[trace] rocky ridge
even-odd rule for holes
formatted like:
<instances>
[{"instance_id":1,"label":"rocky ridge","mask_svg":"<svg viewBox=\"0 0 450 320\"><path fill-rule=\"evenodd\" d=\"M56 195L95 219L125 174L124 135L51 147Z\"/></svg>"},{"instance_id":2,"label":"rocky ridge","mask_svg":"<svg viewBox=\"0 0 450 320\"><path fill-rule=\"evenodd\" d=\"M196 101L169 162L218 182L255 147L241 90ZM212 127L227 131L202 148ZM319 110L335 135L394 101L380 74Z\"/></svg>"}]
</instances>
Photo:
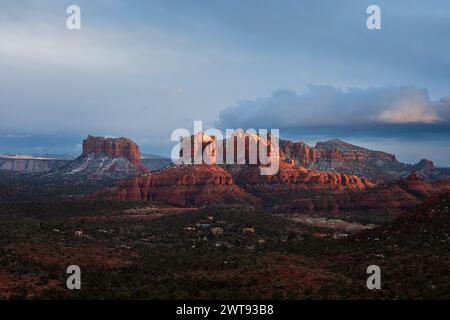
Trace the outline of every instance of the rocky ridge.
<instances>
[{"instance_id":1,"label":"rocky ridge","mask_svg":"<svg viewBox=\"0 0 450 320\"><path fill-rule=\"evenodd\" d=\"M405 178L413 172L416 172L418 176L427 181L434 181L450 179L450 175L434 167L433 161L423 159L418 164L406 164L398 161L394 155L380 151L374 151L347 143L337 139L333 139L323 142L318 142L315 147L311 147L302 142L280 141L280 152L284 161L296 163L311 169L326 171L331 171L364 177L373 181L393 181Z\"/></svg>"}]
</instances>

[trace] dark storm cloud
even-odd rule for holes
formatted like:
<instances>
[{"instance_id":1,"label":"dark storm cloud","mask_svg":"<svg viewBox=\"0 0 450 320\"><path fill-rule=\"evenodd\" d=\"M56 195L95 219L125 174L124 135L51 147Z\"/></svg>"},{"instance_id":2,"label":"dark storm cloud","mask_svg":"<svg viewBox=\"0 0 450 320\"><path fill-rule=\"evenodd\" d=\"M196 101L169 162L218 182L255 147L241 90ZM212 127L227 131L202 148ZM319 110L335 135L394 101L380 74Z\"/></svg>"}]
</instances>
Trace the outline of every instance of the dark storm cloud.
<instances>
[{"instance_id":1,"label":"dark storm cloud","mask_svg":"<svg viewBox=\"0 0 450 320\"><path fill-rule=\"evenodd\" d=\"M361 89L357 88L351 88L344 90L328 86L311 86L301 94L290 90L280 90L275 92L269 97L259 98L252 101L243 101L221 112L218 123L219 127L266 128L326 128L332 130L341 127L349 129L364 127L380 128L385 127L395 128L395 125L420 124L441 124L450 121L450 100L448 96L436 101L431 100L427 91L412 86L404 87L388 87ZM422 130L426 128L421 126Z\"/></svg>"}]
</instances>

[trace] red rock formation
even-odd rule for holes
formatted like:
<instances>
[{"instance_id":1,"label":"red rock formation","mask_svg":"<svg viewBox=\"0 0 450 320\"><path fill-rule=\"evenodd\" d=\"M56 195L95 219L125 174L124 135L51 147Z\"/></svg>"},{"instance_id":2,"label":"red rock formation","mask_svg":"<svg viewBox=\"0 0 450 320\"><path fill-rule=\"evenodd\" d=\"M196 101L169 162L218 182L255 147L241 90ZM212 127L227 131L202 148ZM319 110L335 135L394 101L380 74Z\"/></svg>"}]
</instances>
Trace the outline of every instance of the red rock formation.
<instances>
[{"instance_id":1,"label":"red rock formation","mask_svg":"<svg viewBox=\"0 0 450 320\"><path fill-rule=\"evenodd\" d=\"M139 177L119 183L112 191L103 192L97 196L122 200L154 200L182 206L194 206L223 203L242 203L261 204L284 211L332 213L371 210L384 210L401 211L412 207L432 196L450 190L450 182L429 183L422 180L414 173L402 181L378 184L356 175L332 171L313 170L299 165L329 157L331 164L339 161L362 163L369 161L390 161L395 160L394 156L380 152L368 150L337 141L325 142L319 151L301 143L281 142L280 159L278 174L261 176L259 165L229 165L223 166L202 164L196 165L175 166L149 176ZM213 160L216 155L215 150L206 150L216 140L212 137L201 134L199 138L201 150L209 152ZM248 149L247 141L261 139L255 135L247 135L246 144Z\"/></svg>"},{"instance_id":2,"label":"red rock formation","mask_svg":"<svg viewBox=\"0 0 450 320\"><path fill-rule=\"evenodd\" d=\"M177 205L184 206L224 203L239 203L262 204L280 196L282 192L322 190L327 191L360 190L374 186L369 181L352 176L343 175L336 173L315 171L287 164L282 165L278 174L271 176L262 176L257 165L252 166L238 165L229 166L227 171L219 165L197 165L177 166L149 176L140 177L118 183L112 191L108 190L95 196L122 200L155 200Z\"/></svg>"},{"instance_id":3,"label":"red rock formation","mask_svg":"<svg viewBox=\"0 0 450 320\"><path fill-rule=\"evenodd\" d=\"M402 163L396 160L395 155L379 151L375 151L371 150L347 143L337 139L334 139L323 142L318 142L315 147L310 147L302 142L280 141L280 148L281 158L289 163L296 163L305 167L322 171L331 171L349 174L367 178L373 181L393 181L406 178L413 171L417 172L418 176L428 181L436 181L449 179L450 175L435 168L432 162L428 160L423 160L414 165Z\"/></svg>"},{"instance_id":4,"label":"red rock formation","mask_svg":"<svg viewBox=\"0 0 450 320\"><path fill-rule=\"evenodd\" d=\"M315 149L302 142L294 142L284 140L286 141L281 141L280 146L280 153L281 159L289 163L293 162L301 165L306 166L310 164L315 162L320 155Z\"/></svg>"},{"instance_id":5,"label":"red rock formation","mask_svg":"<svg viewBox=\"0 0 450 320\"><path fill-rule=\"evenodd\" d=\"M180 160L179 164L190 164L194 163L199 164L203 163L210 164L228 164L232 163L245 164L252 164L267 163L272 155L272 149L270 139L265 139L254 133L238 130L227 139L217 140L215 136L210 136L202 132L200 132L195 135L182 139L180 144L181 148L180 153ZM265 150L267 159L261 159L260 154L261 147L261 153Z\"/></svg>"},{"instance_id":6,"label":"red rock formation","mask_svg":"<svg viewBox=\"0 0 450 320\"><path fill-rule=\"evenodd\" d=\"M188 165L184 166L177 166L149 176L137 177L131 180L120 182L112 192L107 191L95 196L100 197L111 198L121 200L150 200L159 201L180 206L195 206L209 204L236 203L244 203L257 204L259 200L238 187L230 174L220 167L213 165Z\"/></svg>"},{"instance_id":7,"label":"red rock formation","mask_svg":"<svg viewBox=\"0 0 450 320\"><path fill-rule=\"evenodd\" d=\"M322 213L359 212L371 211L380 212L388 212L392 214L399 213L414 207L427 199L450 191L450 180L430 183L422 180L415 175L411 175L408 179L396 182L380 184L373 187L349 192L336 192L332 193L293 197L285 201L280 206L280 211L285 211L309 213L318 212Z\"/></svg>"},{"instance_id":8,"label":"red rock formation","mask_svg":"<svg viewBox=\"0 0 450 320\"><path fill-rule=\"evenodd\" d=\"M325 158L331 160L355 161L359 162L376 161L396 161L395 155L390 154L380 151L375 151L367 149L344 142L338 139L334 139L323 142L318 142L314 148L320 153L320 158Z\"/></svg>"},{"instance_id":9,"label":"red rock formation","mask_svg":"<svg viewBox=\"0 0 450 320\"><path fill-rule=\"evenodd\" d=\"M142 167L141 160L141 156L140 151L138 145L131 140L126 138L114 138L94 137L89 135L88 138L83 141L83 155L87 155L93 153L97 155L102 154L107 154L113 157L123 157L127 159L137 167Z\"/></svg>"},{"instance_id":10,"label":"red rock formation","mask_svg":"<svg viewBox=\"0 0 450 320\"><path fill-rule=\"evenodd\" d=\"M332 172L317 171L281 162L278 174L262 176L257 166L252 166L240 167L235 170L234 175L241 185L246 186L271 185L279 185L279 189L285 187L290 189L305 190L333 190L356 189L360 190L375 186L371 182L366 179L361 179L356 176L353 176Z\"/></svg>"},{"instance_id":11,"label":"red rock formation","mask_svg":"<svg viewBox=\"0 0 450 320\"><path fill-rule=\"evenodd\" d=\"M394 161L396 160L394 155L378 151L373 151L346 143L337 139L317 143L316 147L311 147L302 142L293 142L285 140L280 142L280 150L282 154L282 157L288 160L296 160L297 163L306 166L311 165L319 161L336 162L349 162L353 161L363 163L369 161Z\"/></svg>"},{"instance_id":12,"label":"red rock formation","mask_svg":"<svg viewBox=\"0 0 450 320\"><path fill-rule=\"evenodd\" d=\"M215 142L216 138L213 136L209 136L201 131L195 135L188 137L183 138L180 142L181 149L179 154L180 158L177 164L199 164L203 163L212 164L217 164ZM205 159L206 156L209 159Z\"/></svg>"}]
</instances>

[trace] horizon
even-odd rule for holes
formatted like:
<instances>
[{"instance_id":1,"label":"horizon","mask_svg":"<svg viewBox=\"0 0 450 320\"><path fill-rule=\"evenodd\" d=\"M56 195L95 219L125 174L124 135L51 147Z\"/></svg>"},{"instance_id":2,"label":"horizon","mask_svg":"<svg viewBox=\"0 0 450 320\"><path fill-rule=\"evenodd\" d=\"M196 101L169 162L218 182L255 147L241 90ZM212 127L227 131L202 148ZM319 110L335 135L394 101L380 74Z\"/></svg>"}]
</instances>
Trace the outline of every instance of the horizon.
<instances>
[{"instance_id":1,"label":"horizon","mask_svg":"<svg viewBox=\"0 0 450 320\"><path fill-rule=\"evenodd\" d=\"M346 143L372 151L384 152L395 156L397 160L406 164L414 164L418 163L423 160L431 160L437 168L450 168L450 164L446 165L442 165L434 163L433 159L422 158L415 162L406 162L401 159L394 153L388 152L384 150L378 149L374 149L367 146L361 145L337 138L326 139L322 140L318 140L313 143L309 143L305 141L296 139L292 139L280 137L280 140L286 140L294 142L303 142L312 147L316 147L317 143L322 142L326 142L335 140ZM6 158L9 156L16 156L31 157L45 159L58 159L58 157L69 156L74 158L79 157L82 153L82 148L78 151L59 154L57 153L38 153L16 152L2 152L0 149L0 158ZM138 144L141 154L141 158L146 158L143 156L152 156L165 158L170 160L170 154L163 154L155 153L150 151L142 150ZM94 138L122 139L121 138L129 139L134 142L132 138L123 136L119 137L103 136L93 136ZM86 137L92 136L92 135L87 135ZM81 142L80 145L81 148Z\"/></svg>"}]
</instances>

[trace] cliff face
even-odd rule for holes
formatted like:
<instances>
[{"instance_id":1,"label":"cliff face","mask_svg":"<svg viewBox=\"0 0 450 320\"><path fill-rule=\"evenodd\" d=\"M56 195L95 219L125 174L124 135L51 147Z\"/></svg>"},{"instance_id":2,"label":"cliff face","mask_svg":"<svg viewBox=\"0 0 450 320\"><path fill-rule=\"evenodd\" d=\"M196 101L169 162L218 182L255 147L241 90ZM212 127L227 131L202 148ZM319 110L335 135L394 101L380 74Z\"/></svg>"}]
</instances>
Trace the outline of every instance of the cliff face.
<instances>
[{"instance_id":1,"label":"cliff face","mask_svg":"<svg viewBox=\"0 0 450 320\"><path fill-rule=\"evenodd\" d=\"M335 139L322 142L318 142L315 147L311 147L302 142L293 142L284 140L280 142L280 148L285 157L288 161L293 160L297 163L307 166L311 166L317 163L324 162L357 162L362 163L370 161L387 162L393 162L397 160L394 155L379 151L373 151L344 142L337 139Z\"/></svg>"},{"instance_id":2,"label":"cliff face","mask_svg":"<svg viewBox=\"0 0 450 320\"><path fill-rule=\"evenodd\" d=\"M107 191L94 195L94 197L110 198L121 200L150 200L159 201L180 206L194 206L210 204L233 203L245 203L256 204L259 200L246 192L236 185L231 175L223 169L214 165L191 165L173 167L149 176L137 177L127 181L119 182L112 192Z\"/></svg>"},{"instance_id":3,"label":"cliff face","mask_svg":"<svg viewBox=\"0 0 450 320\"><path fill-rule=\"evenodd\" d=\"M216 165L203 165L196 165L176 166L148 176L138 177L127 181L119 182L113 190L109 190L96 194L95 197L108 198L120 200L155 200L181 206L201 205L225 203L248 203L256 205L270 202L280 196L284 192L364 190L373 186L369 181L357 177L328 172L319 172L286 164L282 165L278 174L271 176L262 176L258 166L242 166L236 165L230 166L226 169Z\"/></svg>"},{"instance_id":4,"label":"cliff face","mask_svg":"<svg viewBox=\"0 0 450 320\"><path fill-rule=\"evenodd\" d=\"M294 142L284 140L280 142L280 153L283 160L290 163L294 162L303 166L307 166L313 163L315 163L320 156L319 152L313 148L302 142Z\"/></svg>"},{"instance_id":5,"label":"cliff face","mask_svg":"<svg viewBox=\"0 0 450 320\"><path fill-rule=\"evenodd\" d=\"M122 200L153 200L180 206L197 206L213 204L238 203L247 203L286 213L320 213L331 214L372 211L398 213L413 207L430 197L446 192L450 192L450 181L442 181L431 183L423 181L416 174L412 174L406 179L394 182L375 184L366 179L340 173L319 171L303 168L290 164L283 163L277 175L269 176L260 175L259 166L235 165L224 167L214 165L196 165L176 166L148 176L143 176L120 182L113 188L97 193L94 197Z\"/></svg>"},{"instance_id":6,"label":"cliff face","mask_svg":"<svg viewBox=\"0 0 450 320\"><path fill-rule=\"evenodd\" d=\"M81 156L61 168L57 169L45 174L44 177L52 179L62 180L79 181L83 182L89 180L95 180L100 181L125 179L150 172L148 168L142 164L140 151L138 146L134 142L129 139L123 138L108 138L88 136L83 142L83 152Z\"/></svg>"},{"instance_id":7,"label":"cliff face","mask_svg":"<svg viewBox=\"0 0 450 320\"><path fill-rule=\"evenodd\" d=\"M342 141L337 139L335 139L322 142L318 142L314 148L319 152L321 158L333 160L356 161L362 162L369 161L396 161L395 155L390 154L380 151L375 151L356 146Z\"/></svg>"},{"instance_id":8,"label":"cliff face","mask_svg":"<svg viewBox=\"0 0 450 320\"><path fill-rule=\"evenodd\" d=\"M189 163L222 164L226 163L245 164L256 164L261 163L261 158L259 152L261 148L262 155L264 150L268 158L272 156L271 140L260 138L257 134L240 131L237 131L226 139L217 140L215 136L211 136L200 132L193 136L184 138L181 143L180 159L184 164ZM264 164L269 161L265 158ZM190 150L190 153L184 150Z\"/></svg>"},{"instance_id":9,"label":"cliff face","mask_svg":"<svg viewBox=\"0 0 450 320\"><path fill-rule=\"evenodd\" d=\"M137 167L142 167L140 151L138 145L129 139L125 138L109 138L88 136L88 138L83 141L83 155L95 154L96 155L106 154L111 156L115 158L122 157L126 158L133 164Z\"/></svg>"},{"instance_id":10,"label":"cliff face","mask_svg":"<svg viewBox=\"0 0 450 320\"><path fill-rule=\"evenodd\" d=\"M421 179L415 174L411 174L408 178L399 181L380 184L373 187L350 192L339 192L331 194L325 194L313 196L299 196L293 197L282 203L279 209L284 212L322 213L361 212L373 211L380 212L399 213L414 207L427 199L441 194L450 192L450 181L426 182Z\"/></svg>"},{"instance_id":11,"label":"cliff face","mask_svg":"<svg viewBox=\"0 0 450 320\"><path fill-rule=\"evenodd\" d=\"M235 179L242 185L256 187L262 185L271 185L280 188L285 188L299 190L344 190L355 189L360 190L373 187L373 183L366 179L362 179L358 177L334 172L327 172L308 169L291 164L284 163L280 163L280 167L278 173L274 175L261 175L258 168L254 166L249 166L238 168L234 172Z\"/></svg>"},{"instance_id":12,"label":"cliff face","mask_svg":"<svg viewBox=\"0 0 450 320\"><path fill-rule=\"evenodd\" d=\"M323 171L331 171L368 178L373 181L392 181L405 178L412 172L417 172L418 176L427 181L433 181L449 179L449 175L436 169L431 161L427 160L423 160L416 164L412 165L399 162L394 155L380 151L374 151L347 143L337 139L322 142L318 142L315 147L310 147L302 142L280 141L280 147L281 157L287 162L293 162L311 169Z\"/></svg>"}]
</instances>

